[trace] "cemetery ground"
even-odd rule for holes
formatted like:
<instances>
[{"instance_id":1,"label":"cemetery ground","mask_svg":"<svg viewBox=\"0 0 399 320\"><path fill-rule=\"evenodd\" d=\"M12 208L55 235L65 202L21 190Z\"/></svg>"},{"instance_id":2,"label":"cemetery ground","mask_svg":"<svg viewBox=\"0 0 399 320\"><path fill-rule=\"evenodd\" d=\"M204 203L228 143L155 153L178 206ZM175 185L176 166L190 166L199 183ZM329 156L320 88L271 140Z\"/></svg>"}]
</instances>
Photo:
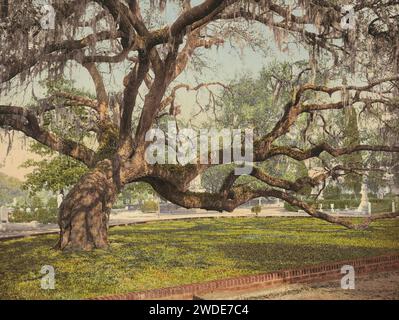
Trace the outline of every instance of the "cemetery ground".
<instances>
[{"instance_id":1,"label":"cemetery ground","mask_svg":"<svg viewBox=\"0 0 399 320\"><path fill-rule=\"evenodd\" d=\"M226 278L230 277L262 273L314 264L395 253L399 252L399 219L384 220L373 224L366 230L350 230L312 218L288 217L251 218L229 218L197 219L181 221L161 221L122 227L115 227L110 230L110 248L106 250L97 250L93 252L61 252L51 249L57 239L56 235L40 236L0 242L0 299L78 299L117 294ZM49 264L55 268L55 290L41 290L41 267Z\"/></svg>"},{"instance_id":2,"label":"cemetery ground","mask_svg":"<svg viewBox=\"0 0 399 320\"><path fill-rule=\"evenodd\" d=\"M394 272L386 272L370 274L356 278L354 290L342 290L339 285L340 280L327 282L308 284L282 286L277 289L266 292L262 295L248 297L248 299L264 300L399 300L399 271Z\"/></svg>"}]
</instances>

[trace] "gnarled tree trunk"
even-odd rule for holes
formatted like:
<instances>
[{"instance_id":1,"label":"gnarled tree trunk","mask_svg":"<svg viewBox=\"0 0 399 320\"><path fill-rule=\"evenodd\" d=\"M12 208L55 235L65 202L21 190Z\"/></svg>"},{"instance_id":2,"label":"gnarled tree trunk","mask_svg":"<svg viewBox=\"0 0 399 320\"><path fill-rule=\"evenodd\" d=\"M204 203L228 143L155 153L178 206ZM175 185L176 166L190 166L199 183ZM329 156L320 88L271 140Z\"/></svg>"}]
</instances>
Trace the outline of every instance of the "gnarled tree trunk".
<instances>
[{"instance_id":1,"label":"gnarled tree trunk","mask_svg":"<svg viewBox=\"0 0 399 320\"><path fill-rule=\"evenodd\" d=\"M106 160L99 163L94 170L83 176L80 180L67 195L60 207L59 213L60 238L57 247L59 249L83 250L87 251L97 248L108 248L108 224L110 211L118 193L118 188L114 178L111 161Z\"/></svg>"}]
</instances>

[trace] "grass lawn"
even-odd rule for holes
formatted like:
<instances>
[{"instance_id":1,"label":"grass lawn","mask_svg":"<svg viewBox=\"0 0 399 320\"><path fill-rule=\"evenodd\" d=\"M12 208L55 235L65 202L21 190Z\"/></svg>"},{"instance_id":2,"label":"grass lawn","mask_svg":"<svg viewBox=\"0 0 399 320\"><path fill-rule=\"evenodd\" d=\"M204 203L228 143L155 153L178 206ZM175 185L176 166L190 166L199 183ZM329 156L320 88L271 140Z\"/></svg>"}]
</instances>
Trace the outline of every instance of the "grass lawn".
<instances>
[{"instance_id":1,"label":"grass lawn","mask_svg":"<svg viewBox=\"0 0 399 320\"><path fill-rule=\"evenodd\" d=\"M174 221L154 222L125 227L113 227L110 232L110 250L85 253L63 253L50 249L56 241L57 236L43 236L0 242L0 299L77 299L199 282L235 276L261 273L309 264L399 252L399 219L383 221L373 224L367 231L352 231L311 218L221 218L219 219L199 219L188 221ZM40 289L41 269L45 264L54 266L56 274L56 290L44 290Z\"/></svg>"}]
</instances>

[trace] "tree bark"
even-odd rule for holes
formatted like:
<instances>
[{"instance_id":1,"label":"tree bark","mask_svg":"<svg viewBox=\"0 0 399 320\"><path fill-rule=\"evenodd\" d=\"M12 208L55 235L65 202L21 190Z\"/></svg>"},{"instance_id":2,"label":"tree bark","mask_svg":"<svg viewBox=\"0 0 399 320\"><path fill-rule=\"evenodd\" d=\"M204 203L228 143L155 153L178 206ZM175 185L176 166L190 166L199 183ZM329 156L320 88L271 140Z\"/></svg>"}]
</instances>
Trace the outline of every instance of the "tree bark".
<instances>
[{"instance_id":1,"label":"tree bark","mask_svg":"<svg viewBox=\"0 0 399 320\"><path fill-rule=\"evenodd\" d=\"M119 190L118 186L114 178L111 161L106 160L101 162L90 172L84 176L79 181L68 194L60 206L59 213L60 238L56 247L61 250L82 250L87 251L98 248L108 248L108 225L110 212Z\"/></svg>"}]
</instances>

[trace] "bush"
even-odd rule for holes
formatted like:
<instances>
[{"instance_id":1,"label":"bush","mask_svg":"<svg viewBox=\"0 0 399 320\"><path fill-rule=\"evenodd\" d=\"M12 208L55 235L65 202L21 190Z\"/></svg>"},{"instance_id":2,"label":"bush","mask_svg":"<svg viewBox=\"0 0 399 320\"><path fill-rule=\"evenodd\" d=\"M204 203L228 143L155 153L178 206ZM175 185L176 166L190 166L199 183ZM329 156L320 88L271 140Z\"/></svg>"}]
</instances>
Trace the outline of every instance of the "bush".
<instances>
[{"instance_id":1,"label":"bush","mask_svg":"<svg viewBox=\"0 0 399 320\"><path fill-rule=\"evenodd\" d=\"M256 214L257 217L258 215L261 211L262 210L261 206L257 205L251 208L251 212Z\"/></svg>"},{"instance_id":2,"label":"bush","mask_svg":"<svg viewBox=\"0 0 399 320\"><path fill-rule=\"evenodd\" d=\"M158 203L156 201L152 200L145 200L141 206L141 211L145 213L150 213L157 212L159 209Z\"/></svg>"},{"instance_id":3,"label":"bush","mask_svg":"<svg viewBox=\"0 0 399 320\"><path fill-rule=\"evenodd\" d=\"M30 205L16 207L10 216L10 222L19 223L26 223L34 221L45 224L50 223L57 223L58 217L58 213L57 200L54 198L49 199L49 200L45 206L42 201L37 197L33 197ZM30 209L30 212L27 210Z\"/></svg>"},{"instance_id":4,"label":"bush","mask_svg":"<svg viewBox=\"0 0 399 320\"><path fill-rule=\"evenodd\" d=\"M327 199L334 199L341 198L341 191L339 187L329 184L325 189L323 193L324 198Z\"/></svg>"},{"instance_id":5,"label":"bush","mask_svg":"<svg viewBox=\"0 0 399 320\"><path fill-rule=\"evenodd\" d=\"M327 200L323 200L315 202L309 200L305 202L309 204L315 204L318 208L322 203L323 207L323 210L330 210L330 205L334 203L334 209L345 209L346 207L354 209L358 207L361 200L351 199ZM372 213L382 213L391 212L392 208L392 198L376 199L378 198L369 198L369 202L371 202ZM295 212L299 210L300 208L291 205L285 202L284 207L287 211ZM399 201L395 201L397 211L399 208Z\"/></svg>"}]
</instances>

